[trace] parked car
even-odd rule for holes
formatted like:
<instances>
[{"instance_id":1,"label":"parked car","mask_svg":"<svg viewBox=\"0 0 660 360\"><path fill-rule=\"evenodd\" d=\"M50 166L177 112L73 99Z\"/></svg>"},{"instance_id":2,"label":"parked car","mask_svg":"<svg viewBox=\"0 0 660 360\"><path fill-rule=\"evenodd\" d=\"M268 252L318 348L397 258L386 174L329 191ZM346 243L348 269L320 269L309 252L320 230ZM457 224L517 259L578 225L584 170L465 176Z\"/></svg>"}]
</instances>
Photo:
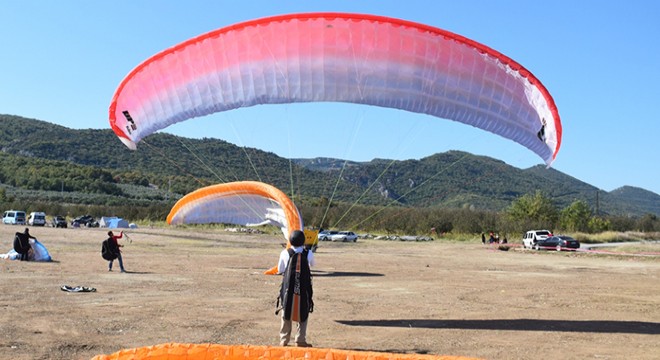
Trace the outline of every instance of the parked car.
<instances>
[{"instance_id":1,"label":"parked car","mask_svg":"<svg viewBox=\"0 0 660 360\"><path fill-rule=\"evenodd\" d=\"M46 214L43 212L31 212L28 217L27 224L31 226L45 226L46 222Z\"/></svg>"},{"instance_id":2,"label":"parked car","mask_svg":"<svg viewBox=\"0 0 660 360\"><path fill-rule=\"evenodd\" d=\"M67 228L67 223L66 219L62 216L53 216L51 223L52 227L59 228Z\"/></svg>"},{"instance_id":3,"label":"parked car","mask_svg":"<svg viewBox=\"0 0 660 360\"><path fill-rule=\"evenodd\" d=\"M3 224L20 225L25 225L26 223L26 214L24 211L10 210L9 211L5 211L3 215Z\"/></svg>"},{"instance_id":4,"label":"parked car","mask_svg":"<svg viewBox=\"0 0 660 360\"><path fill-rule=\"evenodd\" d=\"M336 234L339 232L337 231L324 230L319 232L317 237L319 241L329 241L331 236Z\"/></svg>"},{"instance_id":5,"label":"parked car","mask_svg":"<svg viewBox=\"0 0 660 360\"><path fill-rule=\"evenodd\" d=\"M357 240L357 236L355 233L347 231L341 231L337 233L330 235L330 240L333 241L352 242L356 242Z\"/></svg>"},{"instance_id":6,"label":"parked car","mask_svg":"<svg viewBox=\"0 0 660 360\"><path fill-rule=\"evenodd\" d=\"M553 235L549 230L532 230L525 233L523 237L523 244L524 248L532 249L539 240L543 240Z\"/></svg>"},{"instance_id":7,"label":"parked car","mask_svg":"<svg viewBox=\"0 0 660 360\"><path fill-rule=\"evenodd\" d=\"M82 226L87 227L99 227L99 223L90 215L84 215L73 219L71 223L72 227L78 227Z\"/></svg>"},{"instance_id":8,"label":"parked car","mask_svg":"<svg viewBox=\"0 0 660 360\"><path fill-rule=\"evenodd\" d=\"M580 248L580 244L579 241L569 236L560 235L558 236L552 236L542 240L537 241L534 247L537 250L546 249L550 250L553 249L557 251L568 250L572 250Z\"/></svg>"}]
</instances>

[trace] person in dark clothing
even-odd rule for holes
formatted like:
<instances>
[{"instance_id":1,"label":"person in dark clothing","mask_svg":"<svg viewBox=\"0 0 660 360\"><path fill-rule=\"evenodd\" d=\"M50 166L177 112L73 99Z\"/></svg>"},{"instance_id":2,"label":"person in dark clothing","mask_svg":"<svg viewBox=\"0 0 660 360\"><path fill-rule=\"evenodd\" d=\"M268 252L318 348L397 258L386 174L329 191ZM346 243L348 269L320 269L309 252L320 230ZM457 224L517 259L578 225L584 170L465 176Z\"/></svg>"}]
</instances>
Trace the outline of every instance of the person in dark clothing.
<instances>
[{"instance_id":1,"label":"person in dark clothing","mask_svg":"<svg viewBox=\"0 0 660 360\"><path fill-rule=\"evenodd\" d=\"M29 261L29 251L31 248L29 241L29 239L37 239L29 233L29 229L26 227L23 233L16 232L14 242L14 250L20 254L20 261Z\"/></svg>"},{"instance_id":2,"label":"person in dark clothing","mask_svg":"<svg viewBox=\"0 0 660 360\"><path fill-rule=\"evenodd\" d=\"M278 273L283 275L280 298L282 302L282 312L280 334L280 346L287 346L291 338L292 322L296 322L297 326L294 342L297 347L312 347L306 340L306 335L308 315L313 311L312 290L310 267L315 266L314 253L304 248L305 236L301 230L296 230L291 233L289 241L291 248L282 250L278 263Z\"/></svg>"},{"instance_id":3,"label":"person in dark clothing","mask_svg":"<svg viewBox=\"0 0 660 360\"><path fill-rule=\"evenodd\" d=\"M111 248L115 249L114 252L116 253L118 262L119 262L121 272L124 273L126 272L123 265L123 261L120 248L124 246L118 243L118 239L123 238L123 230L119 236L115 236L112 231L108 231L108 241ZM112 271L113 264L114 260L110 260L108 266L108 271Z\"/></svg>"}]
</instances>

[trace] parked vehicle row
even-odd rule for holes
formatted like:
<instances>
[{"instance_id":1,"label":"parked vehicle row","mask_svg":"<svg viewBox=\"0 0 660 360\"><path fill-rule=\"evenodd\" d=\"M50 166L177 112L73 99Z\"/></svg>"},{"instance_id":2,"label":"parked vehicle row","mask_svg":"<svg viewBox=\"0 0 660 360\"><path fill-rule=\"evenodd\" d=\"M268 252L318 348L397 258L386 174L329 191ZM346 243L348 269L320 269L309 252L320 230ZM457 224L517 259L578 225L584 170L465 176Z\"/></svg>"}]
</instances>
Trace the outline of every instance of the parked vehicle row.
<instances>
[{"instance_id":1,"label":"parked vehicle row","mask_svg":"<svg viewBox=\"0 0 660 360\"><path fill-rule=\"evenodd\" d=\"M529 249L541 250L543 249L560 251L565 250L572 250L579 249L580 245L579 241L569 236L563 235L553 235L549 230L532 230L525 233L523 237L523 247Z\"/></svg>"},{"instance_id":2,"label":"parked vehicle row","mask_svg":"<svg viewBox=\"0 0 660 360\"><path fill-rule=\"evenodd\" d=\"M52 217L50 224L47 220L47 215L43 212L31 212L27 217L25 211L15 210L4 211L2 220L3 224L14 225L44 226L48 225L57 228L67 228L68 225L65 217L57 215Z\"/></svg>"},{"instance_id":3,"label":"parked vehicle row","mask_svg":"<svg viewBox=\"0 0 660 360\"><path fill-rule=\"evenodd\" d=\"M543 240L553 235L549 230L530 230L532 231L527 231L523 237L523 244L524 248L532 249L538 241Z\"/></svg>"}]
</instances>

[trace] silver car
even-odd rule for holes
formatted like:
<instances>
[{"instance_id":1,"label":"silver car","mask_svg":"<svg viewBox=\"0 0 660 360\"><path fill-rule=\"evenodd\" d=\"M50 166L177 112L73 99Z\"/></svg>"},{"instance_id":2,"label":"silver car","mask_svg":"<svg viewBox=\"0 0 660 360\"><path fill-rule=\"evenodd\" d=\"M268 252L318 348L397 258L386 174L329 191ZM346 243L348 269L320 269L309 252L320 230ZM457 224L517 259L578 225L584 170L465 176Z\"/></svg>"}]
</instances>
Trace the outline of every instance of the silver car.
<instances>
[{"instance_id":1,"label":"silver car","mask_svg":"<svg viewBox=\"0 0 660 360\"><path fill-rule=\"evenodd\" d=\"M324 230L324 231L319 232L317 237L319 241L327 241L331 240L331 236L336 234L339 232L337 231Z\"/></svg>"},{"instance_id":2,"label":"silver car","mask_svg":"<svg viewBox=\"0 0 660 360\"><path fill-rule=\"evenodd\" d=\"M355 233L348 231L341 231L335 234L331 235L330 236L330 240L333 241L352 242L356 242L358 237Z\"/></svg>"}]
</instances>

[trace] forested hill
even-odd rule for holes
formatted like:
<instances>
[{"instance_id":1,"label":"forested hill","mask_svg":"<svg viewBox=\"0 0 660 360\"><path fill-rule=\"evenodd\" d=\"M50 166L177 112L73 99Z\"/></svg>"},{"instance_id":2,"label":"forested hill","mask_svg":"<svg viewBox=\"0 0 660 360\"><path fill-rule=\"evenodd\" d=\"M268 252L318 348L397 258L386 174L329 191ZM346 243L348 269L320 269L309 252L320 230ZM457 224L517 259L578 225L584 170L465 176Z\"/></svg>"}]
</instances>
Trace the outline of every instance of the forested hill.
<instances>
[{"instance_id":1,"label":"forested hill","mask_svg":"<svg viewBox=\"0 0 660 360\"><path fill-rule=\"evenodd\" d=\"M400 202L418 206L472 207L503 210L516 198L525 194L533 194L538 190L553 200L557 206L564 207L576 200L585 200L598 214L625 215L660 214L660 195L643 189L626 186L609 193L554 169L539 165L526 169L519 169L496 159L454 151L434 155L418 160L396 161L376 159L370 162L360 163L349 162L343 171L343 177L364 187L378 177L381 191L387 191L389 196L395 198L405 195ZM336 159L295 159L297 163L317 170L331 173L339 171L343 162ZM381 171L389 166L388 171L381 176ZM411 191L418 185L418 190Z\"/></svg>"},{"instance_id":2,"label":"forested hill","mask_svg":"<svg viewBox=\"0 0 660 360\"><path fill-rule=\"evenodd\" d=\"M10 115L0 115L0 180L3 184L34 190L50 190L106 192L115 196L129 196L113 187L120 184L165 189L175 198L201 186L215 183L242 180L258 180L275 185L298 200L323 201L327 200L352 202L360 199L360 204L399 205L422 207L465 207L494 210L504 210L516 197L540 191L563 208L578 199L585 200L591 207L604 214L640 216L648 213L660 214L660 195L639 188L625 187L608 193L558 171L539 166L528 169L518 169L498 160L456 151L437 154L418 160L396 161L377 159L367 162L346 162L336 159L287 159L256 149L239 147L218 139L191 139L160 133L151 136L141 142L137 151L130 151L119 141L111 130L74 130L42 121ZM94 184L80 185L85 177L94 177Z\"/></svg>"}]
</instances>

